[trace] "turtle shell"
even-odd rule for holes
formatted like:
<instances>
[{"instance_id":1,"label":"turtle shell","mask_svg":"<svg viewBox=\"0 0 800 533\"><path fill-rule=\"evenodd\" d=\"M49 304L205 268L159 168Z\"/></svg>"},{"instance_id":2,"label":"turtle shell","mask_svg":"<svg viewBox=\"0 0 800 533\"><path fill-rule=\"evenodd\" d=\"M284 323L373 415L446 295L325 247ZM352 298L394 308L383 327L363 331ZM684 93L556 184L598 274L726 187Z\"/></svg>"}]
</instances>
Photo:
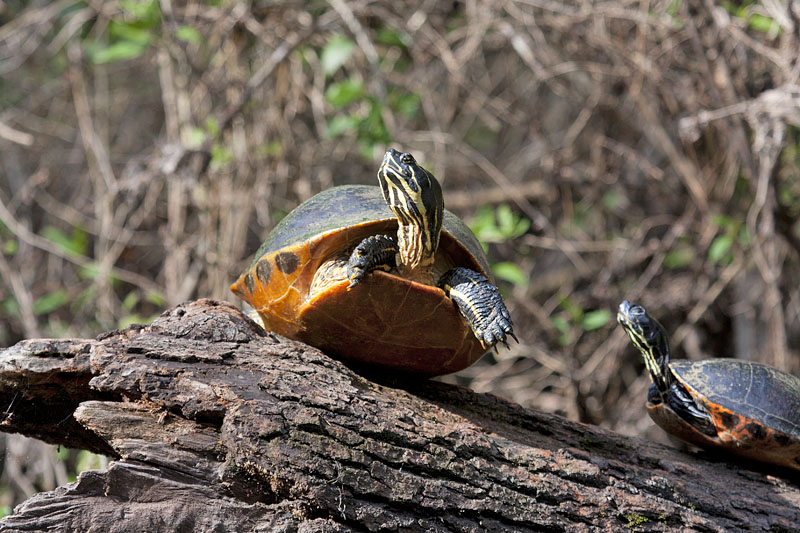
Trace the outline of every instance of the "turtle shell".
<instances>
[{"instance_id":1,"label":"turtle shell","mask_svg":"<svg viewBox=\"0 0 800 533\"><path fill-rule=\"evenodd\" d=\"M268 329L287 337L305 342L352 363L396 369L428 376L445 374L466 368L486 352L452 302L440 288L410 281L389 273L376 270L351 290L346 279L330 284L312 294L310 290L315 273L325 261L349 251L366 237L375 234L396 235L398 223L377 186L347 185L325 190L298 206L275 227L258 250L252 263L230 288L234 293L254 307ZM445 210L441 237L433 269L443 272L455 266L470 268L492 280L487 259L478 241L466 225L453 213Z\"/></svg>"},{"instance_id":2,"label":"turtle shell","mask_svg":"<svg viewBox=\"0 0 800 533\"><path fill-rule=\"evenodd\" d=\"M664 403L648 402L648 410L652 418L668 432L702 447L718 447L755 460L772 463L800 470L800 379L767 365L754 362L734 359L712 359L700 361L674 360L669 365L671 371L692 397L711 417L717 436L710 436L696 429L681 418Z\"/></svg>"}]
</instances>

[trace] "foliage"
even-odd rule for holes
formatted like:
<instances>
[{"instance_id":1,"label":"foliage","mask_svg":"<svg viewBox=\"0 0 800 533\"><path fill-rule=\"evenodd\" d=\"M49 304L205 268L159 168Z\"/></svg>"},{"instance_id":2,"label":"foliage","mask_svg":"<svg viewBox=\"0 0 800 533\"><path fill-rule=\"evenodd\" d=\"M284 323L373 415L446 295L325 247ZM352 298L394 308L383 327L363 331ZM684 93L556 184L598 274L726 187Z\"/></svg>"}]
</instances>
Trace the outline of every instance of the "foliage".
<instances>
[{"instance_id":1,"label":"foliage","mask_svg":"<svg viewBox=\"0 0 800 533\"><path fill-rule=\"evenodd\" d=\"M118 15L109 21L107 29L97 40L89 39L84 40L84 45L92 62L98 64L111 63L135 59L144 54L156 37L161 25L161 15L158 0L119 0L118 4L121 9ZM188 34L183 29L183 38Z\"/></svg>"},{"instance_id":2,"label":"foliage","mask_svg":"<svg viewBox=\"0 0 800 533\"><path fill-rule=\"evenodd\" d=\"M470 222L470 227L483 246L484 250L488 250L488 243L501 243L510 242L524 235L529 229L531 224L530 220L514 213L508 204L501 204L495 209L490 206L482 206ZM495 276L514 285L525 287L528 282L527 276L515 262L509 261L503 261L492 264L492 269Z\"/></svg>"}]
</instances>

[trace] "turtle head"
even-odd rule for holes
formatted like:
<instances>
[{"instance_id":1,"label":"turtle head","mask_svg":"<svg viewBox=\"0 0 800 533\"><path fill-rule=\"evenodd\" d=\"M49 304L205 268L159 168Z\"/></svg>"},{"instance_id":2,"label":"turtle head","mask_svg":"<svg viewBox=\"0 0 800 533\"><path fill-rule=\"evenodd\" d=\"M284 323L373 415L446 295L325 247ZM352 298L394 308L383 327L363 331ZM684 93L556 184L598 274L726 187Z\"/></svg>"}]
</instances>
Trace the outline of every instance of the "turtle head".
<instances>
[{"instance_id":1,"label":"turtle head","mask_svg":"<svg viewBox=\"0 0 800 533\"><path fill-rule=\"evenodd\" d=\"M621 303L618 310L617 320L635 346L641 353L654 384L662 395L666 394L672 379L671 372L668 367L669 361L669 344L666 332L662 325L654 318L650 317L642 306L630 302L626 300Z\"/></svg>"},{"instance_id":2,"label":"turtle head","mask_svg":"<svg viewBox=\"0 0 800 533\"><path fill-rule=\"evenodd\" d=\"M398 240L401 268L401 274L414 280L430 284L431 270L441 231L444 207L442 188L436 178L428 171L419 165L411 154L389 149L386 153L378 172L378 179L384 199L399 221Z\"/></svg>"}]
</instances>

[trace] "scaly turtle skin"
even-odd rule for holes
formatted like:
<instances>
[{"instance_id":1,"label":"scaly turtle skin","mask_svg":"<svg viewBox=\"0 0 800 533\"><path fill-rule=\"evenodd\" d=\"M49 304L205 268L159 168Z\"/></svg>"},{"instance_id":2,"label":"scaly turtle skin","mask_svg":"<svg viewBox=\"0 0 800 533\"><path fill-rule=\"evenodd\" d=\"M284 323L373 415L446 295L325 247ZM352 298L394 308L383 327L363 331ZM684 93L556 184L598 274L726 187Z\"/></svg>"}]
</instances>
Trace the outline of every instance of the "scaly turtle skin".
<instances>
[{"instance_id":1,"label":"scaly turtle skin","mask_svg":"<svg viewBox=\"0 0 800 533\"><path fill-rule=\"evenodd\" d=\"M697 361L678 360L670 362L669 343L663 326L640 306L624 301L619 306L618 321L642 355L653 382L649 390L647 408L652 419L667 432L688 442L707 449L719 449L754 460L800 470L800 379L767 365L738 359L713 359Z\"/></svg>"},{"instance_id":2,"label":"scaly turtle skin","mask_svg":"<svg viewBox=\"0 0 800 533\"><path fill-rule=\"evenodd\" d=\"M306 342L349 362L430 376L454 372L473 363L497 343L514 337L511 320L497 288L491 283L488 262L479 243L464 222L443 207L442 189L432 174L417 164L410 154L388 150L377 175L380 187L354 185L335 187L319 193L296 208L276 226L258 250L252 263L230 289L257 310L267 328L287 337Z\"/></svg>"}]
</instances>

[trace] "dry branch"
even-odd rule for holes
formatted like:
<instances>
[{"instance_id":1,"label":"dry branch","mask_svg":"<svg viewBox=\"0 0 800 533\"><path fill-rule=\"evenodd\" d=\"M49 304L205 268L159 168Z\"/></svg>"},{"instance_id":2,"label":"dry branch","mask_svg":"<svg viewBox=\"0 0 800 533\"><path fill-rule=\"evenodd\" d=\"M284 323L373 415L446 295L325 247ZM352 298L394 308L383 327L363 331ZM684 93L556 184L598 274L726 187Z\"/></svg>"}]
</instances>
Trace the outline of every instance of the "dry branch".
<instances>
[{"instance_id":1,"label":"dry branch","mask_svg":"<svg viewBox=\"0 0 800 533\"><path fill-rule=\"evenodd\" d=\"M626 526L649 531L687 530L716 531L751 529L790 530L800 525L800 490L794 481L748 469L748 465L717 462L515 405L503 399L436 382L374 383L304 344L276 341L230 305L204 299L168 310L150 326L135 326L90 340L27 340L0 353L0 400L10 407L0 430L27 434L67 446L79 446L116 457L107 470L84 472L75 483L33 497L0 522L1 531L352 531L516 531L520 530L583 531L592 527L616 530Z\"/></svg>"}]
</instances>

